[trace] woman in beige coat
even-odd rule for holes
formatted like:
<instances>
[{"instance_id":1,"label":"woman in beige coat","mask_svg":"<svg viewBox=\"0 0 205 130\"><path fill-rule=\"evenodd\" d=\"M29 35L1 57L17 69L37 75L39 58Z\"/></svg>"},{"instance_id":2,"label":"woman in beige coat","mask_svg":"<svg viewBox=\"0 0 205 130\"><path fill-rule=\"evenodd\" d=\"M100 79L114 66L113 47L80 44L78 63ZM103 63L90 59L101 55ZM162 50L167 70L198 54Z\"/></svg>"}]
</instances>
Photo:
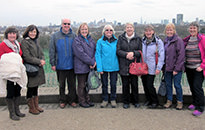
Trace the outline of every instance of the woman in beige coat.
<instances>
[{"instance_id":1,"label":"woman in beige coat","mask_svg":"<svg viewBox=\"0 0 205 130\"><path fill-rule=\"evenodd\" d=\"M44 84L45 82L45 76L44 72L43 67L45 64L45 62L43 52L40 47L38 43L37 44L37 39L39 35L39 32L36 26L34 25L29 25L26 29L23 35L22 46L23 56L24 63L26 63L39 66L39 70L37 75L35 76L29 76L28 74L28 81L27 88L28 88L26 97L27 97L29 109L29 112L36 115L43 111L43 109L38 106L38 86Z\"/></svg>"}]
</instances>

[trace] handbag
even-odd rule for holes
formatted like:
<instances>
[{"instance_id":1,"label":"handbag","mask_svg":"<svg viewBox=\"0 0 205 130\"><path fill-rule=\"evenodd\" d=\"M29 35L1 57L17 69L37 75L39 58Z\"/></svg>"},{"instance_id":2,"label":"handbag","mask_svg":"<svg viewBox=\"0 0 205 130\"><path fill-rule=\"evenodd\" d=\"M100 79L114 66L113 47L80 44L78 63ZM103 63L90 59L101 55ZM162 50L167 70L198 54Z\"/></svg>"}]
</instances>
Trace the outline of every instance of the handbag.
<instances>
[{"instance_id":1,"label":"handbag","mask_svg":"<svg viewBox=\"0 0 205 130\"><path fill-rule=\"evenodd\" d=\"M138 63L136 62L137 58L135 58L135 61L130 64L129 67L129 72L130 74L139 76L143 75L147 75L148 73L148 67L146 63L144 61L143 56L141 51L139 51L141 56L141 62Z\"/></svg>"},{"instance_id":2,"label":"handbag","mask_svg":"<svg viewBox=\"0 0 205 130\"><path fill-rule=\"evenodd\" d=\"M158 95L162 96L166 96L166 82L165 84L164 73L161 79L161 81L158 91Z\"/></svg>"},{"instance_id":3,"label":"handbag","mask_svg":"<svg viewBox=\"0 0 205 130\"><path fill-rule=\"evenodd\" d=\"M95 89L99 88L100 84L101 86L101 81L99 77L97 72L93 69L91 69L88 75L88 78L86 86L87 88L86 87L87 91L91 90L95 90Z\"/></svg>"},{"instance_id":4,"label":"handbag","mask_svg":"<svg viewBox=\"0 0 205 130\"><path fill-rule=\"evenodd\" d=\"M26 69L27 75L31 77L34 77L38 75L39 67L38 65L28 64L30 63L24 63L24 65Z\"/></svg>"}]
</instances>

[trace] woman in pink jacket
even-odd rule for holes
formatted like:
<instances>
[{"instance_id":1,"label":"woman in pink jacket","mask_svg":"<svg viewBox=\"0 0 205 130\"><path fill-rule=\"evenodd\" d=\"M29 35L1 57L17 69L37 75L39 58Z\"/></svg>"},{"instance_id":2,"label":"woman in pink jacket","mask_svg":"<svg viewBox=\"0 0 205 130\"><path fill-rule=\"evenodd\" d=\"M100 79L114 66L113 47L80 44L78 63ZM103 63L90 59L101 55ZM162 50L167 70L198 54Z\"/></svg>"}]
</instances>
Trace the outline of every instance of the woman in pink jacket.
<instances>
[{"instance_id":1,"label":"woman in pink jacket","mask_svg":"<svg viewBox=\"0 0 205 130\"><path fill-rule=\"evenodd\" d=\"M199 26L196 22L192 22L189 26L189 30L188 28L190 34L188 37L184 38L185 48L185 56L186 58L185 63L187 79L192 93L193 103L190 105L189 105L188 109L193 110L194 110L192 114L195 116L199 116L203 113L204 109L204 92L202 86L204 78L205 73L204 68L205 70L205 36L201 34L199 34Z\"/></svg>"}]
</instances>

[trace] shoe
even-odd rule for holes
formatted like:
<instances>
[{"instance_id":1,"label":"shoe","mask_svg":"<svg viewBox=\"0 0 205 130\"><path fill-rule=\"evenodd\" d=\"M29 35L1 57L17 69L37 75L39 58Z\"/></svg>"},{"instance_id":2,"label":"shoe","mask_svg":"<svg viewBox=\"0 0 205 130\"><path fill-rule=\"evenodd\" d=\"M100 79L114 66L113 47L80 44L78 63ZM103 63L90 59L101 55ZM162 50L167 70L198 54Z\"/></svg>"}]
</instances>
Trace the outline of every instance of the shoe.
<instances>
[{"instance_id":1,"label":"shoe","mask_svg":"<svg viewBox=\"0 0 205 130\"><path fill-rule=\"evenodd\" d=\"M188 106L188 109L191 110L195 110L195 106L192 104Z\"/></svg>"},{"instance_id":2,"label":"shoe","mask_svg":"<svg viewBox=\"0 0 205 130\"><path fill-rule=\"evenodd\" d=\"M27 101L27 103L29 107L29 113L34 114L32 115L37 115L41 113L36 109L34 102L34 98L28 98Z\"/></svg>"},{"instance_id":3,"label":"shoe","mask_svg":"<svg viewBox=\"0 0 205 130\"><path fill-rule=\"evenodd\" d=\"M165 105L164 103L164 108L170 108L172 104L172 101L168 100L167 101Z\"/></svg>"},{"instance_id":4,"label":"shoe","mask_svg":"<svg viewBox=\"0 0 205 130\"><path fill-rule=\"evenodd\" d=\"M76 106L78 105L74 102L69 105L72 106L74 108L78 107Z\"/></svg>"},{"instance_id":5,"label":"shoe","mask_svg":"<svg viewBox=\"0 0 205 130\"><path fill-rule=\"evenodd\" d=\"M177 101L176 111L177 110L182 110L183 106L183 102Z\"/></svg>"},{"instance_id":6,"label":"shoe","mask_svg":"<svg viewBox=\"0 0 205 130\"><path fill-rule=\"evenodd\" d=\"M150 101L146 101L144 104L144 106L148 106L152 104L151 103Z\"/></svg>"},{"instance_id":7,"label":"shoe","mask_svg":"<svg viewBox=\"0 0 205 130\"><path fill-rule=\"evenodd\" d=\"M91 106L86 103L80 103L79 105L84 108L89 108Z\"/></svg>"},{"instance_id":8,"label":"shoe","mask_svg":"<svg viewBox=\"0 0 205 130\"><path fill-rule=\"evenodd\" d=\"M123 108L126 109L127 109L131 106L128 104L123 104Z\"/></svg>"},{"instance_id":9,"label":"shoe","mask_svg":"<svg viewBox=\"0 0 205 130\"><path fill-rule=\"evenodd\" d=\"M108 103L108 101L103 101L100 106L102 108L103 108L107 107Z\"/></svg>"},{"instance_id":10,"label":"shoe","mask_svg":"<svg viewBox=\"0 0 205 130\"><path fill-rule=\"evenodd\" d=\"M153 109L157 108L158 106L158 104L156 103L154 103L150 105L149 104L148 108Z\"/></svg>"},{"instance_id":11,"label":"shoe","mask_svg":"<svg viewBox=\"0 0 205 130\"><path fill-rule=\"evenodd\" d=\"M60 103L59 105L61 109L64 109L66 105L65 103Z\"/></svg>"},{"instance_id":12,"label":"shoe","mask_svg":"<svg viewBox=\"0 0 205 130\"><path fill-rule=\"evenodd\" d=\"M192 114L195 116L199 116L204 112L197 111L199 110L194 110L194 112Z\"/></svg>"},{"instance_id":13,"label":"shoe","mask_svg":"<svg viewBox=\"0 0 205 130\"><path fill-rule=\"evenodd\" d=\"M139 108L140 106L139 102L138 104L137 102L135 105L134 103L135 108Z\"/></svg>"},{"instance_id":14,"label":"shoe","mask_svg":"<svg viewBox=\"0 0 205 130\"><path fill-rule=\"evenodd\" d=\"M94 103L90 101L87 101L87 104L91 107L95 106L94 105Z\"/></svg>"},{"instance_id":15,"label":"shoe","mask_svg":"<svg viewBox=\"0 0 205 130\"><path fill-rule=\"evenodd\" d=\"M40 113L43 112L45 111L40 107L39 106L39 100L38 96L35 96L34 99L34 104L36 108Z\"/></svg>"},{"instance_id":16,"label":"shoe","mask_svg":"<svg viewBox=\"0 0 205 130\"><path fill-rule=\"evenodd\" d=\"M117 105L115 100L114 100L112 101L111 102L111 106L112 108L116 108Z\"/></svg>"}]
</instances>

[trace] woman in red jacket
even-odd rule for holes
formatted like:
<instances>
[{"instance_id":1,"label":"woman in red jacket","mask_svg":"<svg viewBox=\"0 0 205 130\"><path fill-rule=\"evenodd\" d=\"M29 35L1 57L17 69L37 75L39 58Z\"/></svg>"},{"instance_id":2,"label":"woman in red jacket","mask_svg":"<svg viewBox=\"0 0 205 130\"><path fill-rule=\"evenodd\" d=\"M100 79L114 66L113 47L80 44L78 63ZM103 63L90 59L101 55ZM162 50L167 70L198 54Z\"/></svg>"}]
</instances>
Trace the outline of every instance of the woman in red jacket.
<instances>
[{"instance_id":1,"label":"woman in red jacket","mask_svg":"<svg viewBox=\"0 0 205 130\"><path fill-rule=\"evenodd\" d=\"M7 97L6 95L7 104L11 120L20 120L20 117L25 117L25 114L21 113L19 109L20 98L21 94L20 95L21 88L18 84L11 81L7 80ZM0 43L0 59L2 55L6 53L14 52L19 54L22 55L22 51L20 47L20 43L15 39L18 39L18 32L16 28L14 27L8 27L5 32L4 35L4 39L2 43Z\"/></svg>"},{"instance_id":2,"label":"woman in red jacket","mask_svg":"<svg viewBox=\"0 0 205 130\"><path fill-rule=\"evenodd\" d=\"M185 63L187 79L192 93L193 103L187 109L194 110L192 114L195 116L199 116L203 113L204 109L204 92L202 86L204 79L205 73L204 68L205 70L205 36L202 36L204 35L198 33L199 31L199 26L196 22L192 22L189 26L189 30L188 28L190 34L188 37L184 38L185 48L185 56L186 58Z\"/></svg>"}]
</instances>

